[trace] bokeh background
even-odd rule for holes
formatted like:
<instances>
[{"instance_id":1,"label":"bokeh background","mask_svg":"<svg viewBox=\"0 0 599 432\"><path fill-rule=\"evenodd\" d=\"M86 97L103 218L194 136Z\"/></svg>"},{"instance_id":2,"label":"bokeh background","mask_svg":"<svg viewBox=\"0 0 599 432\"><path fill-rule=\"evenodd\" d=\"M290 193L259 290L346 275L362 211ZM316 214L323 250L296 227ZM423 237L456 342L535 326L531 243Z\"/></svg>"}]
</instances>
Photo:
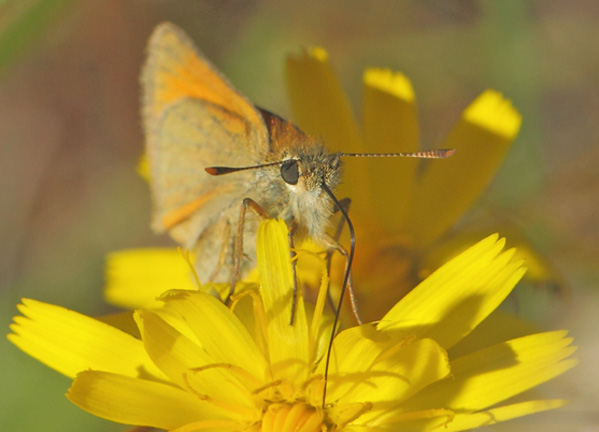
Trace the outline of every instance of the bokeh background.
<instances>
[{"instance_id":1,"label":"bokeh background","mask_svg":"<svg viewBox=\"0 0 599 432\"><path fill-rule=\"evenodd\" d=\"M503 92L524 115L522 130L499 173L477 206L516 221L561 277L556 287L517 287L518 312L545 329L569 328L579 348L580 366L541 388L546 397L563 397L573 401L564 409L516 421L487 430L595 431L599 429L598 315L599 307L599 5L596 1L520 0L373 1L175 0L7 0L0 2L0 327L6 332L20 297L30 297L96 315L112 311L102 298L104 256L110 250L170 243L150 233L150 193L134 170L144 143L140 127L138 75L147 39L156 23L169 19L186 30L211 60L254 102L284 116L291 114L286 100L283 71L285 56L311 45L326 47L357 112L360 103L362 70L369 66L384 66L403 71L412 81L418 98L422 140L430 146L441 142L466 105L488 86ZM0 340L0 429L15 431L120 431L128 428L93 418L63 398L70 381L35 361L4 340Z\"/></svg>"}]
</instances>

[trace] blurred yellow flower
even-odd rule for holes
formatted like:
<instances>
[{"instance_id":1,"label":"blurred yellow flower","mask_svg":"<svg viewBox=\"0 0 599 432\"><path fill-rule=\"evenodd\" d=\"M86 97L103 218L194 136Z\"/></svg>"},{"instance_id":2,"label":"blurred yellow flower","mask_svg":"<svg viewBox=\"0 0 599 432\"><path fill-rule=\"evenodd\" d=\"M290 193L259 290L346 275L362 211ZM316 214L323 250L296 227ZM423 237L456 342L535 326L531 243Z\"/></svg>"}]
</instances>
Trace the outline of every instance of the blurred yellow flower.
<instances>
[{"instance_id":1,"label":"blurred yellow flower","mask_svg":"<svg viewBox=\"0 0 599 432\"><path fill-rule=\"evenodd\" d=\"M496 173L521 126L521 116L501 94L493 90L486 90L465 109L459 120L440 147L457 149L451 158L437 161L397 160L392 158L344 159L344 181L337 196L352 198L350 214L355 221L358 244L354 273L356 283L361 289L360 306L365 318L380 316L381 297L395 302L432 270L483 235L481 231L469 232L467 227L448 232L472 206ZM321 48L312 48L287 60L287 84L295 123L307 133L322 138L330 151L357 152L411 152L420 150L419 133L415 94L409 79L403 74L386 69L371 68L364 71L361 125L356 121L347 98L325 51ZM535 271L529 276L544 281L552 277L543 259L524 242L523 247L517 244L520 255L535 262ZM494 226L484 232L507 232L507 226ZM432 250L445 252L431 255ZM376 242L364 240L376 237Z\"/></svg>"},{"instance_id":2,"label":"blurred yellow flower","mask_svg":"<svg viewBox=\"0 0 599 432\"><path fill-rule=\"evenodd\" d=\"M184 258L184 251L173 248L140 248L111 252L106 258L106 283L104 293L106 302L125 309L134 309L138 308L149 309L162 306L163 302L159 298L161 294L170 289L175 289L205 292L223 300L227 297L229 288L221 284L207 283L203 284L195 278L190 266ZM244 281L252 280L251 273ZM194 261L190 256L187 260Z\"/></svg>"},{"instance_id":3,"label":"blurred yellow flower","mask_svg":"<svg viewBox=\"0 0 599 432\"><path fill-rule=\"evenodd\" d=\"M56 306L25 299L7 337L22 350L74 380L67 397L87 412L116 422L179 431L306 431L426 431L441 428L446 431L460 431L562 406L562 400L537 400L510 402L510 398L566 371L576 363L570 357L575 349L564 331L535 334L509 339L484 338L484 325L480 326L512 290L525 271L520 260L514 259L514 250L503 251L504 241L495 235L486 238L434 272L375 323L348 328L335 336L327 381L324 377L326 345L330 334L330 320L323 313L328 278L323 271L320 292L314 308L308 308L299 296L295 323L288 325L293 282L287 239L287 226L281 221L267 221L260 224L257 243L259 284L248 284L236 294L230 308L209 294L194 290L171 290L161 296L162 308L140 309L134 313L140 339L98 320ZM476 341L468 342L477 331Z\"/></svg>"}]
</instances>

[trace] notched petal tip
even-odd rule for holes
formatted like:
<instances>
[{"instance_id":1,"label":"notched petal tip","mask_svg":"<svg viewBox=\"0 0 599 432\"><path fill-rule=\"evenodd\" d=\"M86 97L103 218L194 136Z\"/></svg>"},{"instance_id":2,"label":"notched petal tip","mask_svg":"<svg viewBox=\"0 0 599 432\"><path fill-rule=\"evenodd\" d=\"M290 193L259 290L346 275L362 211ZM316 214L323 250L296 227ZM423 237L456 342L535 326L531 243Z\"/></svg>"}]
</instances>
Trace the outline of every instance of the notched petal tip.
<instances>
[{"instance_id":1,"label":"notched petal tip","mask_svg":"<svg viewBox=\"0 0 599 432\"><path fill-rule=\"evenodd\" d=\"M323 62L327 62L329 58L328 53L324 48L320 47L309 47L307 51L307 54L312 58L318 61Z\"/></svg>"},{"instance_id":2,"label":"notched petal tip","mask_svg":"<svg viewBox=\"0 0 599 432\"><path fill-rule=\"evenodd\" d=\"M503 97L502 94L494 90L489 89L484 92L467 107L463 114L463 118L468 121L504 137L509 140L513 139L517 134L520 128L522 120L522 116L512 105L510 100Z\"/></svg>"},{"instance_id":3,"label":"notched petal tip","mask_svg":"<svg viewBox=\"0 0 599 432\"><path fill-rule=\"evenodd\" d=\"M293 64L312 62L328 63L329 59L328 52L324 48L316 46L312 46L304 49L298 53L291 54L287 57L287 61L288 65Z\"/></svg>"},{"instance_id":4,"label":"notched petal tip","mask_svg":"<svg viewBox=\"0 0 599 432\"><path fill-rule=\"evenodd\" d=\"M415 94L410 80L403 74L390 69L376 68L370 68L365 70L363 77L364 84L368 86L389 94L411 103L415 101Z\"/></svg>"}]
</instances>

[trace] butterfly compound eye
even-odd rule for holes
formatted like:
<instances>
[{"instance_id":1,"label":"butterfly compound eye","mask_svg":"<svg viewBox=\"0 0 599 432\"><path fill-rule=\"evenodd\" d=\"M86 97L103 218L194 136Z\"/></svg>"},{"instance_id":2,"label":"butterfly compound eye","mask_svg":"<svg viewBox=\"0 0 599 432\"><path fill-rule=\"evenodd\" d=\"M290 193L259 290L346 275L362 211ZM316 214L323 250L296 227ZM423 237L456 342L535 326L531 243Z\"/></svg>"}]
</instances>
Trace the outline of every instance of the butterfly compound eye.
<instances>
[{"instance_id":1,"label":"butterfly compound eye","mask_svg":"<svg viewBox=\"0 0 599 432\"><path fill-rule=\"evenodd\" d=\"M299 176L299 171L298 164L296 160L289 160L282 163L281 168L281 175L283 179L287 184L294 185L298 184Z\"/></svg>"}]
</instances>

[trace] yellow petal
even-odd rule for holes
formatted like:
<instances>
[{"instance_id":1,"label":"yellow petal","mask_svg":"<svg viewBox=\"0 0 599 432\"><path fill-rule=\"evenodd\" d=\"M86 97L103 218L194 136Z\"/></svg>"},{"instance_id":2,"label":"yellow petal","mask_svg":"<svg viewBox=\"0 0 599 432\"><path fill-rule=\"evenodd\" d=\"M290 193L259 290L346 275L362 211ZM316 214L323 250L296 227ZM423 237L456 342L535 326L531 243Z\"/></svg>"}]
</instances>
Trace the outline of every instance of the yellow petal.
<instances>
[{"instance_id":1,"label":"yellow petal","mask_svg":"<svg viewBox=\"0 0 599 432\"><path fill-rule=\"evenodd\" d=\"M518 228L512 225L503 223L501 225L487 224L488 220L478 222L489 227L475 227L471 226L439 241L423 255L420 267L422 277L426 276L432 270L464 250L479 239L485 236L490 232L499 232L509 240L509 244L516 248L515 259L524 259L527 269L525 279L536 282L559 285L560 279L556 272L542 255Z\"/></svg>"},{"instance_id":2,"label":"yellow petal","mask_svg":"<svg viewBox=\"0 0 599 432\"><path fill-rule=\"evenodd\" d=\"M287 85L295 123L307 133L316 137L322 137L330 150L334 151L355 152L363 151L358 128L349 103L325 50L321 48L312 48L297 55L288 57L286 68Z\"/></svg>"},{"instance_id":3,"label":"yellow petal","mask_svg":"<svg viewBox=\"0 0 599 432\"><path fill-rule=\"evenodd\" d=\"M94 317L98 320L111 326L121 330L132 335L137 339L141 339L140 333L138 328L133 317L133 311L124 311L111 314Z\"/></svg>"},{"instance_id":4,"label":"yellow petal","mask_svg":"<svg viewBox=\"0 0 599 432\"><path fill-rule=\"evenodd\" d=\"M182 387L185 386L185 373L191 368L204 366L213 362L210 356L196 342L191 340L171 326L155 313L149 312L137 311L135 315L138 323L143 343L147 353L154 362L172 382Z\"/></svg>"},{"instance_id":5,"label":"yellow petal","mask_svg":"<svg viewBox=\"0 0 599 432\"><path fill-rule=\"evenodd\" d=\"M199 342L200 346L205 350L212 359L212 363L224 363L238 366L259 377L263 377L266 369L266 361L262 353L258 348L249 332L230 309L210 295L201 292L179 291L173 291L166 294L162 298L165 303L164 311L179 316L187 325Z\"/></svg>"},{"instance_id":6,"label":"yellow petal","mask_svg":"<svg viewBox=\"0 0 599 432\"><path fill-rule=\"evenodd\" d=\"M516 258L521 259L526 263L527 270L526 279L534 282L551 284L553 286L559 286L560 282L560 278L556 272L538 250L536 250L533 246L522 234L518 235L512 231L505 235L510 239L510 243L517 249ZM500 232L506 232L506 229Z\"/></svg>"},{"instance_id":7,"label":"yellow petal","mask_svg":"<svg viewBox=\"0 0 599 432\"><path fill-rule=\"evenodd\" d=\"M454 417L452 421L439 430L454 432L472 429L497 423L532 414L562 407L566 402L562 400L536 400L502 406L471 414L459 414Z\"/></svg>"},{"instance_id":8,"label":"yellow petal","mask_svg":"<svg viewBox=\"0 0 599 432\"><path fill-rule=\"evenodd\" d=\"M148 354L160 369L175 383L183 388L189 389L198 396L215 401L225 401L226 406L238 414L242 412L247 416L258 418L260 412L254 406L251 391L264 383L264 374L258 377L251 376L248 372L229 364L220 362L211 357L208 352L169 325L155 313L147 312L138 312L138 320L143 321L141 326L143 341ZM204 332L220 332L219 328L210 329L211 323L205 323Z\"/></svg>"},{"instance_id":9,"label":"yellow petal","mask_svg":"<svg viewBox=\"0 0 599 432\"><path fill-rule=\"evenodd\" d=\"M141 341L126 333L97 320L67 309L29 299L24 299L19 309L23 316L14 317L14 323L10 326L13 333L8 335L8 339L23 351L66 376L73 377L79 372L90 369L109 371L133 377L144 375L163 377L162 373L155 367L146 354Z\"/></svg>"},{"instance_id":10,"label":"yellow petal","mask_svg":"<svg viewBox=\"0 0 599 432\"><path fill-rule=\"evenodd\" d=\"M291 382L297 383L303 380L310 369L308 328L302 295L298 295L293 325L289 326L291 317L292 305L293 281L288 243L288 230L286 224L281 220L265 220L260 223L257 238L257 258L261 284L260 291L266 314L268 334L267 338L271 363L274 376L287 379Z\"/></svg>"},{"instance_id":11,"label":"yellow petal","mask_svg":"<svg viewBox=\"0 0 599 432\"><path fill-rule=\"evenodd\" d=\"M323 411L303 403L295 403L293 404L270 404L263 416L260 432L322 432L328 430L323 424L324 416Z\"/></svg>"},{"instance_id":12,"label":"yellow petal","mask_svg":"<svg viewBox=\"0 0 599 432\"><path fill-rule=\"evenodd\" d=\"M483 321L468 335L449 350L450 358L456 358L491 346L505 341L533 334L539 332L538 327L532 323L499 308L492 313Z\"/></svg>"},{"instance_id":13,"label":"yellow petal","mask_svg":"<svg viewBox=\"0 0 599 432\"><path fill-rule=\"evenodd\" d=\"M502 252L505 242L496 235L492 235L481 241L441 267L421 283L389 311L379 323L378 328L385 331L394 330L406 335L412 334L419 337L430 337L439 343L443 348L448 349L468 334L504 300L525 272L522 263L513 259L514 249Z\"/></svg>"},{"instance_id":14,"label":"yellow petal","mask_svg":"<svg viewBox=\"0 0 599 432\"><path fill-rule=\"evenodd\" d=\"M327 403L335 402L346 403L367 401L374 404L382 402L398 404L410 397L426 386L447 376L450 371L446 352L432 339L424 339L412 341L380 332L370 325L364 325L343 331L336 336L330 361L327 394ZM317 373L323 373L324 362L320 363ZM360 420L368 418L368 414Z\"/></svg>"},{"instance_id":15,"label":"yellow petal","mask_svg":"<svg viewBox=\"0 0 599 432\"><path fill-rule=\"evenodd\" d=\"M562 407L566 402L562 400L534 400L519 403L511 404L473 413L454 413L448 410L432 409L413 412L403 412L402 408L398 408L396 413L390 412L378 423L384 425L376 431L394 431L398 430L405 431L447 431L454 432L473 429L505 421L523 416L545 411Z\"/></svg>"},{"instance_id":16,"label":"yellow petal","mask_svg":"<svg viewBox=\"0 0 599 432\"><path fill-rule=\"evenodd\" d=\"M300 245L295 247L296 257L296 269L299 289L304 290L308 289L312 291L311 295L317 294L314 304L309 303L304 305L308 322L310 322L310 331L309 335L310 345L310 359L316 359L320 358L328 347L328 343L331 335L332 322L334 317L331 313L325 312L327 297L330 287L330 281L327 271L327 266L325 258L326 252L322 245L318 245L313 239L307 238Z\"/></svg>"},{"instance_id":17,"label":"yellow petal","mask_svg":"<svg viewBox=\"0 0 599 432\"><path fill-rule=\"evenodd\" d=\"M195 291L198 289L188 265L180 252L175 249L143 249L125 250L111 253L107 257L107 263L105 297L108 302L114 305L130 309L141 308L157 308L162 306L161 302L156 299L163 293L172 289L179 289Z\"/></svg>"},{"instance_id":18,"label":"yellow petal","mask_svg":"<svg viewBox=\"0 0 599 432\"><path fill-rule=\"evenodd\" d=\"M431 243L455 223L470 207L486 187L503 161L505 154L519 130L521 122L521 116L501 94L489 89L476 99L464 112L461 118L442 147L456 148L456 153L450 158L431 162L416 190L413 210L407 228L414 236L415 242L421 246Z\"/></svg>"},{"instance_id":19,"label":"yellow petal","mask_svg":"<svg viewBox=\"0 0 599 432\"><path fill-rule=\"evenodd\" d=\"M405 405L406 409L417 410L432 406L442 406L459 412L480 410L496 404L536 386L557 376L574 366L577 361L567 358L577 349L570 345L573 339L565 337L568 332L556 331L527 336L498 344L451 361L452 379L434 384L423 391Z\"/></svg>"},{"instance_id":20,"label":"yellow petal","mask_svg":"<svg viewBox=\"0 0 599 432\"><path fill-rule=\"evenodd\" d=\"M227 420L202 420L197 422L189 423L181 427L171 430L171 432L192 432L207 431L230 432L235 432L239 430L239 423L235 421ZM250 432L257 432L257 429L253 428L247 431Z\"/></svg>"},{"instance_id":21,"label":"yellow petal","mask_svg":"<svg viewBox=\"0 0 599 432\"><path fill-rule=\"evenodd\" d=\"M359 402L355 403L344 403L333 405L327 409L330 421L337 426L338 430L346 431L363 430L363 429L354 429L352 426L348 426L348 424L359 418L361 419L362 415L372 410L372 404L368 402ZM369 429L364 429L365 430L371 430Z\"/></svg>"},{"instance_id":22,"label":"yellow petal","mask_svg":"<svg viewBox=\"0 0 599 432\"><path fill-rule=\"evenodd\" d=\"M349 102L341 86L338 77L329 61L328 55L323 48L311 48L298 55L288 57L286 65L286 73L288 93L295 123L308 134L319 139L323 139L328 150L355 153L364 151L359 130ZM362 202L370 204L369 195L370 191L367 175L362 161L347 157L344 161L344 184L338 188L338 197L359 197L359 201L355 202L354 209L362 208L366 211L367 205L362 206Z\"/></svg>"},{"instance_id":23,"label":"yellow petal","mask_svg":"<svg viewBox=\"0 0 599 432\"><path fill-rule=\"evenodd\" d=\"M411 83L403 74L386 69L373 69L365 70L364 77L363 124L365 151L381 153L418 151L419 146L419 132L414 93ZM364 158L359 160L367 169L373 196L370 216L374 215L377 220L382 222L391 232L396 232L403 227L411 202L418 161L414 159L380 158Z\"/></svg>"},{"instance_id":24,"label":"yellow petal","mask_svg":"<svg viewBox=\"0 0 599 432\"><path fill-rule=\"evenodd\" d=\"M120 423L133 425L153 427L170 430L201 419L210 418L216 419L222 418L222 414L219 410L207 403L199 400L192 394L170 385L103 372L89 371L78 374L67 396L74 404L96 416Z\"/></svg>"}]
</instances>

